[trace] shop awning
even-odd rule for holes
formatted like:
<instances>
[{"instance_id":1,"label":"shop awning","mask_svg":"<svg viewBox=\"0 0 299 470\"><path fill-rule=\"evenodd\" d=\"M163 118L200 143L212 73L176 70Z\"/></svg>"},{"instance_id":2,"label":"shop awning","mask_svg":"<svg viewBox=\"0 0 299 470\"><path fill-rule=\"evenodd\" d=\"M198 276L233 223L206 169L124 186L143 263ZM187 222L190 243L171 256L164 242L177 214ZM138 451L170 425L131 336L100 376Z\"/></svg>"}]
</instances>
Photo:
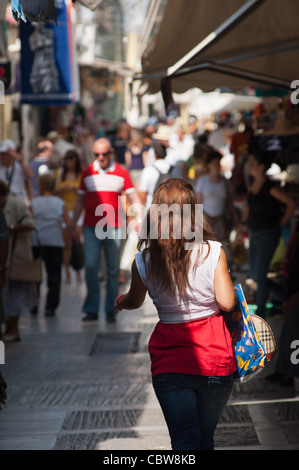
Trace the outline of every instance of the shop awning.
<instances>
[{"instance_id":1,"label":"shop awning","mask_svg":"<svg viewBox=\"0 0 299 470\"><path fill-rule=\"evenodd\" d=\"M291 83L299 78L299 31L298 27L299 3L293 0L227 0L223 2L216 0L168 0L162 21L158 32L142 54L142 71L135 74L134 78L148 84L148 92L154 93L162 89L166 101L171 90L180 93L196 86L204 91L212 91L217 88L226 87L235 92L241 91L247 86L254 86L263 89L290 89Z\"/></svg>"}]
</instances>

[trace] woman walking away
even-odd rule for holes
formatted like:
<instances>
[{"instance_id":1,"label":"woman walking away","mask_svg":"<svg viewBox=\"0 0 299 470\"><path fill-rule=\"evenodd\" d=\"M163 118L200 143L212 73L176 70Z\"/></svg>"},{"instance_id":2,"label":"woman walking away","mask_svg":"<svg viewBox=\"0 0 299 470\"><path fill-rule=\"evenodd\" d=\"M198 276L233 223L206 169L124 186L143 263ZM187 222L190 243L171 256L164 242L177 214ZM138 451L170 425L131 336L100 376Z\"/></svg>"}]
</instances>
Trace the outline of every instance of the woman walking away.
<instances>
[{"instance_id":1,"label":"woman walking away","mask_svg":"<svg viewBox=\"0 0 299 470\"><path fill-rule=\"evenodd\" d=\"M214 240L208 222L203 217L203 227L198 224L200 217L196 217L196 198L191 185L182 179L171 178L161 184L156 193L147 215L146 235L138 244L139 251L145 243L145 248L136 254L132 266L131 286L127 294L116 299L115 311L136 309L143 305L147 291L157 309L160 321L156 325L149 342L149 348L153 385L167 424L173 450L214 450L213 435L223 409L229 399L233 384L233 378L236 368L232 340L219 309L231 311L235 304L235 295L228 269L226 257L220 243ZM165 221L163 211L157 219L157 236L152 237L150 220L158 206L169 210L170 206L177 208ZM191 219L188 226L195 235L194 243L190 244L189 235L185 237L186 223L182 218L183 210L187 205L191 210ZM169 236L162 235L166 225L169 229ZM177 232L178 225L181 229L180 238ZM188 250L185 242L189 242Z\"/></svg>"}]
</instances>

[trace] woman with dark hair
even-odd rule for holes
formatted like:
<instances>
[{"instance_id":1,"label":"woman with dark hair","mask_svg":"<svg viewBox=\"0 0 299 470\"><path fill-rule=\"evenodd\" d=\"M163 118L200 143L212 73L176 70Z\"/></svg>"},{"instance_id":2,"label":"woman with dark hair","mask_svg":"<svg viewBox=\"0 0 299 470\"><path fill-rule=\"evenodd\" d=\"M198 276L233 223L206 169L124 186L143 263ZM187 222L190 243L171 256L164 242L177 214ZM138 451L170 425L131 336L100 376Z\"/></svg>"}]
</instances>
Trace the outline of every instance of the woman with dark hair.
<instances>
[{"instance_id":1,"label":"woman with dark hair","mask_svg":"<svg viewBox=\"0 0 299 470\"><path fill-rule=\"evenodd\" d=\"M81 170L81 165L80 158L77 152L73 150L66 151L63 161L63 165L58 174L55 194L59 196L65 203L69 218L72 220L75 205L77 201L78 190L80 185ZM65 245L63 252L63 262L66 274L66 282L71 283L71 278L70 263L72 243L71 234L69 230L64 226L63 229L63 234ZM77 238L80 239L82 234L82 224L83 218L81 217L78 221L76 226ZM77 280L80 282L82 281L80 270L76 271Z\"/></svg>"},{"instance_id":2,"label":"woman with dark hair","mask_svg":"<svg viewBox=\"0 0 299 470\"><path fill-rule=\"evenodd\" d=\"M248 172L250 180L249 193L247 203L241 218L241 224L238 229L238 237L241 233L243 223L247 222L250 233L249 258L250 277L257 285L257 314L262 317L265 317L266 305L268 298L269 288L267 276L270 263L278 244L281 234L281 228L287 223L294 213L295 207L295 202L288 195L285 191L280 188L278 184L268 179L266 173L272 163L272 154L268 152L260 152L257 150L253 150L249 157L248 168Z\"/></svg>"},{"instance_id":3,"label":"woman with dark hair","mask_svg":"<svg viewBox=\"0 0 299 470\"><path fill-rule=\"evenodd\" d=\"M143 304L147 291L158 312L159 320L149 342L149 348L154 389L163 411L170 435L173 450L206 450L214 448L213 435L222 411L228 400L233 386L233 377L236 367L231 336L227 329L220 310L231 311L235 304L235 293L229 273L225 253L219 242L215 241L206 219L198 215L195 194L191 185L182 179L171 178L162 183L155 194L152 205L147 214L145 234L138 244L139 251L145 245L144 249L136 254L132 266L131 286L127 294L116 299L115 311L137 309ZM190 216L189 220L184 215L187 208ZM167 237L165 228L170 231Z\"/></svg>"}]
</instances>

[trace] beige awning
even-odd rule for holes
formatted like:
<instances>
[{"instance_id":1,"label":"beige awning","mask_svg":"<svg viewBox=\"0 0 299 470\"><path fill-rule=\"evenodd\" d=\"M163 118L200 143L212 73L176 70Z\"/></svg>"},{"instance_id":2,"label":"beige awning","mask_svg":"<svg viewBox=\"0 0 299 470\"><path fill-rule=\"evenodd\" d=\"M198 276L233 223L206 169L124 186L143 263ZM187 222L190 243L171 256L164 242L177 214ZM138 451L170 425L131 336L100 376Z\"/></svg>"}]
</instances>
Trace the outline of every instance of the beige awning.
<instances>
[{"instance_id":1,"label":"beige awning","mask_svg":"<svg viewBox=\"0 0 299 470\"><path fill-rule=\"evenodd\" d=\"M299 79L299 2L295 0L224 0L168 0L163 19L158 32L143 54L142 61L142 70L140 74L135 74L135 79L140 78L149 85L148 92L153 93L161 90L161 79L166 78L166 96L170 84L173 91L180 93L196 86L204 91L212 91L216 88L227 87L236 92L250 85L262 88L276 88L289 89L292 81Z\"/></svg>"}]
</instances>

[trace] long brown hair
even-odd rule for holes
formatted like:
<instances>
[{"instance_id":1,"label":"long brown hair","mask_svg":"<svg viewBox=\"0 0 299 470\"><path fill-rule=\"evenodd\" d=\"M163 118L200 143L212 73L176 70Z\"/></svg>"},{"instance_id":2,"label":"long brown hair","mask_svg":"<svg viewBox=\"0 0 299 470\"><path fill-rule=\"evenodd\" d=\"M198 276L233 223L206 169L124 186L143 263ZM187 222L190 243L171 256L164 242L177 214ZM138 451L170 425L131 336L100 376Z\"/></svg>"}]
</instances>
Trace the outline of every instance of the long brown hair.
<instances>
[{"instance_id":1,"label":"long brown hair","mask_svg":"<svg viewBox=\"0 0 299 470\"><path fill-rule=\"evenodd\" d=\"M154 196L152 204L147 213L147 215L138 245L140 251L145 244L145 249L143 253L144 259L149 252L149 263L146 276L155 278L156 283L160 286L162 291L168 291L174 293L176 289L183 300L186 291L186 287L189 286L188 275L189 271L191 250L186 248L186 244L196 240L196 231L200 230L202 237L200 237L202 242L208 244L208 257L210 248L208 241L215 240L207 220L203 215L200 228L196 219L196 197L192 185L183 179L171 178L161 184ZM156 207L165 207L167 211L168 237L162 236L163 228L163 213L159 211L156 218L157 222L157 237L151 237L152 218ZM185 239L184 221L182 216L185 207L189 207L191 216L188 221L189 227L189 232L194 233L194 240ZM168 210L171 206L176 207L179 213L176 214ZM195 264L197 266L201 252L201 248L199 244L197 259Z\"/></svg>"}]
</instances>

